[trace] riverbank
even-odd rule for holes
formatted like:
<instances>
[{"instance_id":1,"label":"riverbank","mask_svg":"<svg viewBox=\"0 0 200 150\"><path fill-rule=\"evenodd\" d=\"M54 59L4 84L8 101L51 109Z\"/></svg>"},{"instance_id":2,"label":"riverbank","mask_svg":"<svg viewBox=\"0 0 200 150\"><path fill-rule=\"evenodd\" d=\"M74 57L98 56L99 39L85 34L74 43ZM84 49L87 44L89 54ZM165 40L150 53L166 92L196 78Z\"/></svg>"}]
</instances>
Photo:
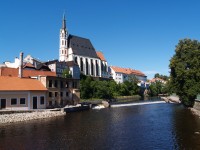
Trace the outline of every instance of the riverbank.
<instances>
[{"instance_id":1,"label":"riverbank","mask_svg":"<svg viewBox=\"0 0 200 150\"><path fill-rule=\"evenodd\" d=\"M51 118L51 117L64 116L66 113L62 111L58 111L42 110L44 111L39 111L27 112L19 113L5 114L1 114L0 117L0 124L12 123L17 122L26 121L38 119Z\"/></svg>"},{"instance_id":2,"label":"riverbank","mask_svg":"<svg viewBox=\"0 0 200 150\"><path fill-rule=\"evenodd\" d=\"M189 108L193 114L198 116L200 119L200 111L194 108Z\"/></svg>"}]
</instances>

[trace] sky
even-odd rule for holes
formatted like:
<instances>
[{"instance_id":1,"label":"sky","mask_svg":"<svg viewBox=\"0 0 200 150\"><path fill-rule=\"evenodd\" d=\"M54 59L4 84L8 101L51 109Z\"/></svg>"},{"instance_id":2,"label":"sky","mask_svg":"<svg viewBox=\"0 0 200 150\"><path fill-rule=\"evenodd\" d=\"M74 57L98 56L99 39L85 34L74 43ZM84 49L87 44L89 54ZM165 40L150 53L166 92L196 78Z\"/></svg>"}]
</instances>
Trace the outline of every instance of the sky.
<instances>
[{"instance_id":1,"label":"sky","mask_svg":"<svg viewBox=\"0 0 200 150\"><path fill-rule=\"evenodd\" d=\"M58 59L59 55L59 33L62 23L63 14L65 12L67 28L70 34L90 39L93 45L97 51L102 51L109 65L139 70L146 74L148 79L151 79L156 72L165 75L169 75L169 62L171 58L175 53L175 47L181 39L188 38L200 40L200 0L16 0L0 1L0 63L7 61L13 62L15 57L19 57L19 52L24 52L25 57L28 54L43 61Z\"/></svg>"}]
</instances>

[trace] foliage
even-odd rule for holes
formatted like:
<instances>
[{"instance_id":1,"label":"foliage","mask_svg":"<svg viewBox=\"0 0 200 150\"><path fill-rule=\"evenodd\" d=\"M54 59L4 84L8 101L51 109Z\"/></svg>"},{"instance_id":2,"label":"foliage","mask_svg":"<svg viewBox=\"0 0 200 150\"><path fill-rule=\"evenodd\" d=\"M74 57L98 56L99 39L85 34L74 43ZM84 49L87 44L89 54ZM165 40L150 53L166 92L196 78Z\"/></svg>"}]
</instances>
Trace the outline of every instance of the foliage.
<instances>
[{"instance_id":1,"label":"foliage","mask_svg":"<svg viewBox=\"0 0 200 150\"><path fill-rule=\"evenodd\" d=\"M180 40L177 46L176 45L175 55L171 58L169 68L170 66L171 71L170 76L170 82L169 86L173 91L175 93L179 96L183 104L187 106L192 106L194 102L194 100L197 94L200 93L200 87L199 89L200 81L200 68L199 70L200 62L200 44L197 40L185 39L184 40Z\"/></svg>"},{"instance_id":2,"label":"foliage","mask_svg":"<svg viewBox=\"0 0 200 150\"><path fill-rule=\"evenodd\" d=\"M64 69L63 74L62 72L62 77L65 78L72 78L72 74L71 76L70 71L69 69Z\"/></svg>"},{"instance_id":3,"label":"foliage","mask_svg":"<svg viewBox=\"0 0 200 150\"><path fill-rule=\"evenodd\" d=\"M170 78L168 76L159 74L160 73L156 73L154 76L154 78L159 78L164 80L166 81Z\"/></svg>"},{"instance_id":4,"label":"foliage","mask_svg":"<svg viewBox=\"0 0 200 150\"><path fill-rule=\"evenodd\" d=\"M156 83L151 83L151 85L149 87L149 95L152 96L158 96L158 94L163 94L167 93L166 85L158 81L154 82Z\"/></svg>"},{"instance_id":5,"label":"foliage","mask_svg":"<svg viewBox=\"0 0 200 150\"><path fill-rule=\"evenodd\" d=\"M137 85L137 80L133 78L132 78L128 81L123 82L125 83L121 83L117 84L114 80L102 81L97 81L92 79L94 78L87 76L81 75L80 88L81 94L81 98L84 99L96 98L105 99L111 99L120 96L126 96L137 95L139 92L139 88Z\"/></svg>"}]
</instances>

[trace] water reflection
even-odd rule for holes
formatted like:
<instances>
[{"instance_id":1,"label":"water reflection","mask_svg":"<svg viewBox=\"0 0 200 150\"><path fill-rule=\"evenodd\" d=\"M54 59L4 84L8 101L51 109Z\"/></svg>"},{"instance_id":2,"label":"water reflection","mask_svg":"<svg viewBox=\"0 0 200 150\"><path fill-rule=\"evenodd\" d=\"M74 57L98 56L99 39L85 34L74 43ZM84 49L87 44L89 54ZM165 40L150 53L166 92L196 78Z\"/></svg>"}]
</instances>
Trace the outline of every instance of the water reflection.
<instances>
[{"instance_id":1,"label":"water reflection","mask_svg":"<svg viewBox=\"0 0 200 150\"><path fill-rule=\"evenodd\" d=\"M152 104L154 105L133 106L117 108L111 108L100 110L92 110L79 113L68 114L63 117L26 122L27 123L17 123L9 125L0 126L0 149L41 149L114 149L112 150L121 149L188 149L200 149L200 135L194 134L196 131L200 131L200 119L191 114L191 112L180 105L168 104Z\"/></svg>"}]
</instances>

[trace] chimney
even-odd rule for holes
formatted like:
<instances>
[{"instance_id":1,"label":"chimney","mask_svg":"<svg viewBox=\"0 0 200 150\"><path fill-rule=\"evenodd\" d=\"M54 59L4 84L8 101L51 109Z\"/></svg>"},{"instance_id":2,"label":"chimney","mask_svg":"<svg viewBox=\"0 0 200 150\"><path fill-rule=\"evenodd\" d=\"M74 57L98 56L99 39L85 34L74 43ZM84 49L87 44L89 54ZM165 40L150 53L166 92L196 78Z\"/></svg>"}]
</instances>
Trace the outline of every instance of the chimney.
<instances>
[{"instance_id":1,"label":"chimney","mask_svg":"<svg viewBox=\"0 0 200 150\"><path fill-rule=\"evenodd\" d=\"M19 68L19 73L18 77L21 78L23 77L23 52L21 52L20 55Z\"/></svg>"}]
</instances>

